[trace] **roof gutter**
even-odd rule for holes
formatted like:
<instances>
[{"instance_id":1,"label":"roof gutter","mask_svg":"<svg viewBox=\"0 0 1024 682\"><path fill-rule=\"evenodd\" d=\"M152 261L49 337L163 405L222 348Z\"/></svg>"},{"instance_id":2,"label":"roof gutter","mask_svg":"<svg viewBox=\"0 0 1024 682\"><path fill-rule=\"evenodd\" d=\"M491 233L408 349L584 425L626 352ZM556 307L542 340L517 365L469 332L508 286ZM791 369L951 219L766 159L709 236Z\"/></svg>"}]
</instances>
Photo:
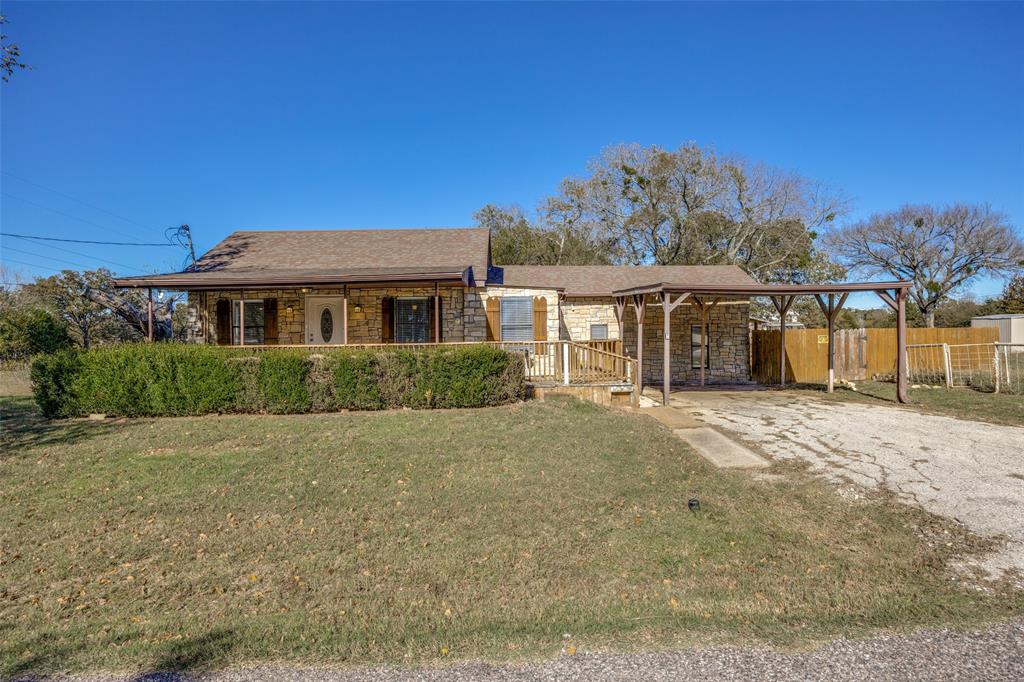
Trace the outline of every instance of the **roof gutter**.
<instances>
[{"instance_id":1,"label":"roof gutter","mask_svg":"<svg viewBox=\"0 0 1024 682\"><path fill-rule=\"evenodd\" d=\"M269 288L358 284L386 284L399 282L407 285L413 283L443 283L468 286L470 281L470 272L468 268L461 271L437 272L411 272L396 274L379 273L308 275L293 276L235 277L202 277L200 272L190 277L160 275L119 278L113 278L113 286L125 288L159 288L175 290L265 289Z\"/></svg>"}]
</instances>

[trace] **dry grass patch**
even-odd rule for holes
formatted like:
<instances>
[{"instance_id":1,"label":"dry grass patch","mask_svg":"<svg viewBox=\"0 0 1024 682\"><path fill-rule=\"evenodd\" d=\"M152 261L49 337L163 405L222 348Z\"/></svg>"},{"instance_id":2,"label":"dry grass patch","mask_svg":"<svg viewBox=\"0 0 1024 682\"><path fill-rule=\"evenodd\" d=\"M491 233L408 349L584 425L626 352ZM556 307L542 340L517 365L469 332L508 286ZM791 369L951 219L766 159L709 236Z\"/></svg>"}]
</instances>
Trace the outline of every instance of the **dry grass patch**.
<instances>
[{"instance_id":1,"label":"dry grass patch","mask_svg":"<svg viewBox=\"0 0 1024 682\"><path fill-rule=\"evenodd\" d=\"M966 590L948 579L946 569L954 550L924 542L914 530L920 514L881 500L849 505L819 481L795 473L773 484L714 469L652 421L573 401L524 404L484 410L122 420L41 422L26 398L5 398L0 464L0 676L76 669L192 669L244 662L419 663L448 658L553 656L567 641L583 649L670 646L694 642L763 640L793 644L878 628L973 622L1010 614L1023 605L1019 592ZM687 510L690 497L701 498L702 513Z\"/></svg>"},{"instance_id":2,"label":"dry grass patch","mask_svg":"<svg viewBox=\"0 0 1024 682\"><path fill-rule=\"evenodd\" d=\"M912 388L907 392L911 402L906 408L920 411L957 417L963 419L1015 426L1024 426L1024 396L1004 393L997 394L966 388ZM837 386L834 394L828 394L822 385L810 384L785 389L811 392L824 399L859 402L867 404L886 404L897 405L895 384L887 382L867 381L857 381L856 391Z\"/></svg>"}]
</instances>

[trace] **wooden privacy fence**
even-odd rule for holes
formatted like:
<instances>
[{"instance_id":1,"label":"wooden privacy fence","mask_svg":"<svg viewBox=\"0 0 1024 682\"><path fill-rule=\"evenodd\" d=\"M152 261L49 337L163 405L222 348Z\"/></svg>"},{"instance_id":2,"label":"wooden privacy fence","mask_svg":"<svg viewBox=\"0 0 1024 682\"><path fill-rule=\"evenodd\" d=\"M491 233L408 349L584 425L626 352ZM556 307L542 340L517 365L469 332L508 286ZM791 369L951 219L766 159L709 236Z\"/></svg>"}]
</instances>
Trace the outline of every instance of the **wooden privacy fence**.
<instances>
[{"instance_id":1,"label":"wooden privacy fence","mask_svg":"<svg viewBox=\"0 0 1024 682\"><path fill-rule=\"evenodd\" d=\"M867 328L835 331L835 380L853 381L869 379L877 375L895 376L897 360L896 328ZM827 329L786 329L786 378L788 382L805 383L826 382L828 374L827 343ZM755 382L770 384L779 382L780 334L778 330L758 330L751 333L751 376ZM914 328L908 329L907 345L934 344L946 344L953 345L994 343L998 341L998 330L994 328Z\"/></svg>"}]
</instances>

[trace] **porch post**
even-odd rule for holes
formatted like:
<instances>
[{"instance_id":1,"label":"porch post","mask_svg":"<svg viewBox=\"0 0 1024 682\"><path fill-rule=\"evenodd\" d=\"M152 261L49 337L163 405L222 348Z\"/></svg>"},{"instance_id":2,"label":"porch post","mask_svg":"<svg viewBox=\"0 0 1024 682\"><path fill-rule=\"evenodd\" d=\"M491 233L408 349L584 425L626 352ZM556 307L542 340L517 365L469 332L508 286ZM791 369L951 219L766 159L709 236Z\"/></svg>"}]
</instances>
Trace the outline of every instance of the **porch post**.
<instances>
[{"instance_id":1,"label":"porch post","mask_svg":"<svg viewBox=\"0 0 1024 682\"><path fill-rule=\"evenodd\" d=\"M239 329L240 335L239 337L240 341L239 345L244 347L245 343L244 333L245 329L244 322L244 290L240 290L239 309Z\"/></svg>"},{"instance_id":2,"label":"porch post","mask_svg":"<svg viewBox=\"0 0 1024 682\"><path fill-rule=\"evenodd\" d=\"M668 292L662 292L660 296L662 305L664 346L663 351L663 404L668 406L670 398L671 374L670 341L670 316L671 312L670 301L670 296Z\"/></svg>"},{"instance_id":3,"label":"porch post","mask_svg":"<svg viewBox=\"0 0 1024 682\"><path fill-rule=\"evenodd\" d=\"M896 291L897 317L897 398L900 403L909 403L907 388L908 381L907 372L907 332L905 311L906 307L907 289L901 287Z\"/></svg>"},{"instance_id":4,"label":"porch post","mask_svg":"<svg viewBox=\"0 0 1024 682\"><path fill-rule=\"evenodd\" d=\"M634 308L637 324L637 380L638 392L642 394L643 384L643 327L645 315L646 301L645 295L633 295Z\"/></svg>"},{"instance_id":5,"label":"porch post","mask_svg":"<svg viewBox=\"0 0 1024 682\"><path fill-rule=\"evenodd\" d=\"M433 308L434 318L433 322L434 332L434 337L433 339L435 343L440 343L441 339L440 326L440 306L439 283L435 282L434 289L434 303Z\"/></svg>"},{"instance_id":6,"label":"porch post","mask_svg":"<svg viewBox=\"0 0 1024 682\"><path fill-rule=\"evenodd\" d=\"M148 343L154 341L154 309L152 288L148 288L147 319L148 319L147 338Z\"/></svg>"},{"instance_id":7,"label":"porch post","mask_svg":"<svg viewBox=\"0 0 1024 682\"><path fill-rule=\"evenodd\" d=\"M348 299L347 284L343 289L342 316L342 345L348 345Z\"/></svg>"},{"instance_id":8,"label":"porch post","mask_svg":"<svg viewBox=\"0 0 1024 682\"><path fill-rule=\"evenodd\" d=\"M828 342L827 346L828 354L828 369L827 392L834 393L834 380L835 376L834 365L834 322L835 294L830 293L828 296L828 309L827 326Z\"/></svg>"}]
</instances>

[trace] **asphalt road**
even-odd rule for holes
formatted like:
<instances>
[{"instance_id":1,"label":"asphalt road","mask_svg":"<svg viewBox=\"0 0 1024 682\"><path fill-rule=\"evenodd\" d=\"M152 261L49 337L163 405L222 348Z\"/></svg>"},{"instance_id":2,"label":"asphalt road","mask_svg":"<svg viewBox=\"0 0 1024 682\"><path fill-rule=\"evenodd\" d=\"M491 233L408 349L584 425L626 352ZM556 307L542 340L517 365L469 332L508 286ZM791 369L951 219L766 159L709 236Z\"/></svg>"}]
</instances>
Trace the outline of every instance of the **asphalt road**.
<instances>
[{"instance_id":1,"label":"asphalt road","mask_svg":"<svg viewBox=\"0 0 1024 682\"><path fill-rule=\"evenodd\" d=\"M98 675L69 678L79 682L183 682L188 679L210 682L274 681L289 682L374 682L385 680L428 682L505 682L583 680L598 682L628 680L662 681L675 680L827 680L832 681L855 680L985 680L989 682L1024 679L1024 620L975 631L929 630L907 635L891 635L856 641L838 640L811 651L781 652L766 648L710 648L635 654L579 653L540 663L500 665L472 663L425 669L378 668L368 669L343 669L270 666L233 669L198 675L157 671L133 675Z\"/></svg>"}]
</instances>

